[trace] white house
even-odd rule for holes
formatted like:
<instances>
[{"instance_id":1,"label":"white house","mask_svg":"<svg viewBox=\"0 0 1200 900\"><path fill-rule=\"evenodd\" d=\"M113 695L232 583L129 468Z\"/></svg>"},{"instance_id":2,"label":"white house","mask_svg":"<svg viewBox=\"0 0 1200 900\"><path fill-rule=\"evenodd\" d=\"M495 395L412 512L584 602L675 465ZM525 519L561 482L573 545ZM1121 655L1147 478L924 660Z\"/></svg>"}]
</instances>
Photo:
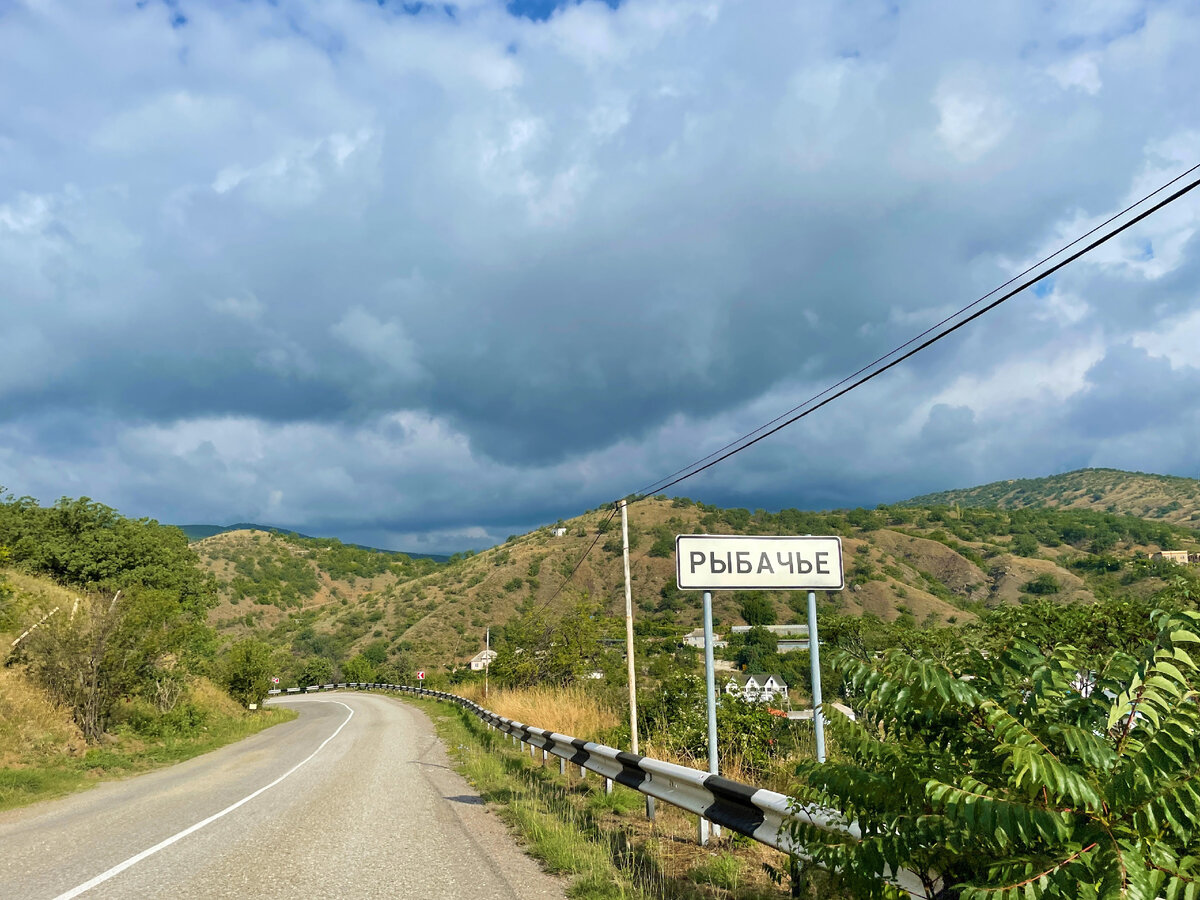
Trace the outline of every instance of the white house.
<instances>
[{"instance_id":1,"label":"white house","mask_svg":"<svg viewBox=\"0 0 1200 900\"><path fill-rule=\"evenodd\" d=\"M696 628L684 636L683 641L685 645L700 649L704 649L704 633L702 628ZM728 646L727 641L721 639L719 635L714 632L714 640L713 644L714 648L719 648Z\"/></svg>"},{"instance_id":2,"label":"white house","mask_svg":"<svg viewBox=\"0 0 1200 900\"><path fill-rule=\"evenodd\" d=\"M480 671L490 666L497 656L497 651L488 649L481 651L470 660L470 667L472 671Z\"/></svg>"},{"instance_id":3,"label":"white house","mask_svg":"<svg viewBox=\"0 0 1200 900\"><path fill-rule=\"evenodd\" d=\"M567 528L562 526L557 527L553 527L551 530L552 535L555 537L560 537L565 536L567 532Z\"/></svg>"},{"instance_id":4,"label":"white house","mask_svg":"<svg viewBox=\"0 0 1200 900\"><path fill-rule=\"evenodd\" d=\"M733 674L725 684L724 691L727 695L738 696L750 702L780 702L785 704L789 702L788 687L780 675L759 673L745 675Z\"/></svg>"}]
</instances>

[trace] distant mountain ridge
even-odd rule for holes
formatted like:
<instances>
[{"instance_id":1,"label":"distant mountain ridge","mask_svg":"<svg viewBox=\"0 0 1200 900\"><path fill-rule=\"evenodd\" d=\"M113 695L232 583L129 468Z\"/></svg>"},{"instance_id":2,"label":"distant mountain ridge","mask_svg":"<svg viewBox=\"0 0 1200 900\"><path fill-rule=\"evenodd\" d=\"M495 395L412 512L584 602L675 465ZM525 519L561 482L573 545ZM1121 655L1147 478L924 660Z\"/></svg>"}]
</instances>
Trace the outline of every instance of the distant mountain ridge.
<instances>
[{"instance_id":1,"label":"distant mountain ridge","mask_svg":"<svg viewBox=\"0 0 1200 900\"><path fill-rule=\"evenodd\" d=\"M243 522L225 526L198 524L174 526L182 531L192 543L222 534L242 530L258 531L310 540L321 540L321 538L274 526ZM388 554L402 554L414 559L431 559L443 563L450 558L446 555L418 553L414 552L390 550L352 543L346 543L347 547Z\"/></svg>"},{"instance_id":2,"label":"distant mountain ridge","mask_svg":"<svg viewBox=\"0 0 1200 900\"><path fill-rule=\"evenodd\" d=\"M1181 525L1195 529L1200 528L1200 480L1179 476L1161 475L1104 468L1086 468L1048 477L1000 481L976 487L938 492L911 498L905 505L932 506L990 507L1004 509L1037 508L1081 509L1129 515Z\"/></svg>"}]
</instances>

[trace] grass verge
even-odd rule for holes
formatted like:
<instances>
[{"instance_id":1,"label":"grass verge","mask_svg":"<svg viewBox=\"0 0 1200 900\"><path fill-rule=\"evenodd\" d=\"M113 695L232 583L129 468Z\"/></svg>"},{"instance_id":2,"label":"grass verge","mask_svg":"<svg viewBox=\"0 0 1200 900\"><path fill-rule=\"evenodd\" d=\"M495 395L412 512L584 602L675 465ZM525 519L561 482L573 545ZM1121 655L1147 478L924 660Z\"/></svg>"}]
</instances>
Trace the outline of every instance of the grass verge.
<instances>
[{"instance_id":1,"label":"grass verge","mask_svg":"<svg viewBox=\"0 0 1200 900\"><path fill-rule=\"evenodd\" d=\"M696 818L660 802L655 823L646 820L643 795L618 785L606 795L602 778L593 774L581 779L577 768L560 776L556 757L544 765L511 747L506 736L493 732L462 710L439 702L406 698L430 717L462 773L512 828L533 856L549 871L569 878L568 896L581 900L649 900L656 897L671 900L762 900L789 896L789 888L773 884L766 867L787 870L786 856L741 836L728 837L705 848L695 844Z\"/></svg>"},{"instance_id":2,"label":"grass verge","mask_svg":"<svg viewBox=\"0 0 1200 900\"><path fill-rule=\"evenodd\" d=\"M44 746L26 744L24 753L10 747L0 771L0 810L15 808L88 788L101 781L138 774L189 759L242 739L271 726L296 718L296 711L283 709L269 709L252 712L243 710L211 684L203 680L193 685L186 703L187 716L146 718L138 708L127 710L124 723L117 725L109 743L85 749L80 738L65 745L51 740ZM18 737L19 720L0 714L0 745L13 744L5 737ZM14 680L5 682L8 687L16 686ZM6 700L18 695L14 690Z\"/></svg>"}]
</instances>

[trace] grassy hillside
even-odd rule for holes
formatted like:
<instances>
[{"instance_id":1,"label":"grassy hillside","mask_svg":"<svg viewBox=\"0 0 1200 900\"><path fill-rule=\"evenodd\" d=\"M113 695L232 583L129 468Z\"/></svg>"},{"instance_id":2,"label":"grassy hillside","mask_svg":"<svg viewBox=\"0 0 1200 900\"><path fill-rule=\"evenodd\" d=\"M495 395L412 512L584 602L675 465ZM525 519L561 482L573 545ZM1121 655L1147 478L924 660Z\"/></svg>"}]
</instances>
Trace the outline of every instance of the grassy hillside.
<instances>
[{"instance_id":1,"label":"grassy hillside","mask_svg":"<svg viewBox=\"0 0 1200 900\"><path fill-rule=\"evenodd\" d=\"M928 494L908 501L909 505L924 506L936 505L972 507L1085 509L1130 515L1200 528L1200 480L1189 478L1098 468L1080 470L1043 478L1001 481L977 487Z\"/></svg>"},{"instance_id":2,"label":"grassy hillside","mask_svg":"<svg viewBox=\"0 0 1200 900\"><path fill-rule=\"evenodd\" d=\"M995 510L925 506L813 513L787 510L778 513L718 508L684 499L648 498L630 508L631 567L637 620L642 630L676 634L700 624L699 595L679 592L674 585L674 535L681 533L838 534L844 541L848 588L824 597L825 609L927 625L968 621L984 609L1046 595L1069 602L1118 595L1144 596L1164 586L1171 565L1148 560L1153 551L1181 546L1200 550L1197 532L1174 524L1084 510ZM485 627L496 628L524 612L544 610L555 616L582 600L595 605L603 627L618 639L624 607L619 520L613 520L564 590L554 595L594 539L609 513L601 508L568 521L562 537L545 527L483 552L440 565L415 560L387 564L342 548L341 567L332 570L319 548L286 535L246 532L221 535L195 544L206 568L216 576L221 601L209 620L228 634L256 633L304 658L315 655L341 660L364 651L406 673L417 666L434 669L467 660L482 648ZM747 615L802 622L802 594L727 592L714 597L715 617L721 626L745 623Z\"/></svg>"}]
</instances>

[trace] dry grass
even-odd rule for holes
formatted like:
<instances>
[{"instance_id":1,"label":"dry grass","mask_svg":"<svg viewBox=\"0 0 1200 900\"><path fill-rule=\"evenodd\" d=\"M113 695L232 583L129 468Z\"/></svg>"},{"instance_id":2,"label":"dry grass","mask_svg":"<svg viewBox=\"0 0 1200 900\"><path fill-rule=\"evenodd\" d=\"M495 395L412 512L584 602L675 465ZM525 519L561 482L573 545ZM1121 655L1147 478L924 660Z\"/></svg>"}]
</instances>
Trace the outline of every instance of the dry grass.
<instances>
[{"instance_id":1,"label":"dry grass","mask_svg":"<svg viewBox=\"0 0 1200 900\"><path fill-rule=\"evenodd\" d=\"M247 718L247 711L227 693L205 677L199 677L190 681L188 688L188 699L200 707L208 711L211 715L230 718Z\"/></svg>"},{"instance_id":2,"label":"dry grass","mask_svg":"<svg viewBox=\"0 0 1200 900\"><path fill-rule=\"evenodd\" d=\"M503 716L520 722L574 737L593 740L620 724L620 713L580 685L566 687L544 686L521 689L491 689L485 702L481 685L471 685L461 688L461 694Z\"/></svg>"},{"instance_id":3,"label":"dry grass","mask_svg":"<svg viewBox=\"0 0 1200 900\"><path fill-rule=\"evenodd\" d=\"M27 680L19 670L11 668L0 668L0 767L6 768L29 764L37 760L60 755L81 756L86 748L86 742L67 709L57 704L42 690Z\"/></svg>"}]
</instances>

